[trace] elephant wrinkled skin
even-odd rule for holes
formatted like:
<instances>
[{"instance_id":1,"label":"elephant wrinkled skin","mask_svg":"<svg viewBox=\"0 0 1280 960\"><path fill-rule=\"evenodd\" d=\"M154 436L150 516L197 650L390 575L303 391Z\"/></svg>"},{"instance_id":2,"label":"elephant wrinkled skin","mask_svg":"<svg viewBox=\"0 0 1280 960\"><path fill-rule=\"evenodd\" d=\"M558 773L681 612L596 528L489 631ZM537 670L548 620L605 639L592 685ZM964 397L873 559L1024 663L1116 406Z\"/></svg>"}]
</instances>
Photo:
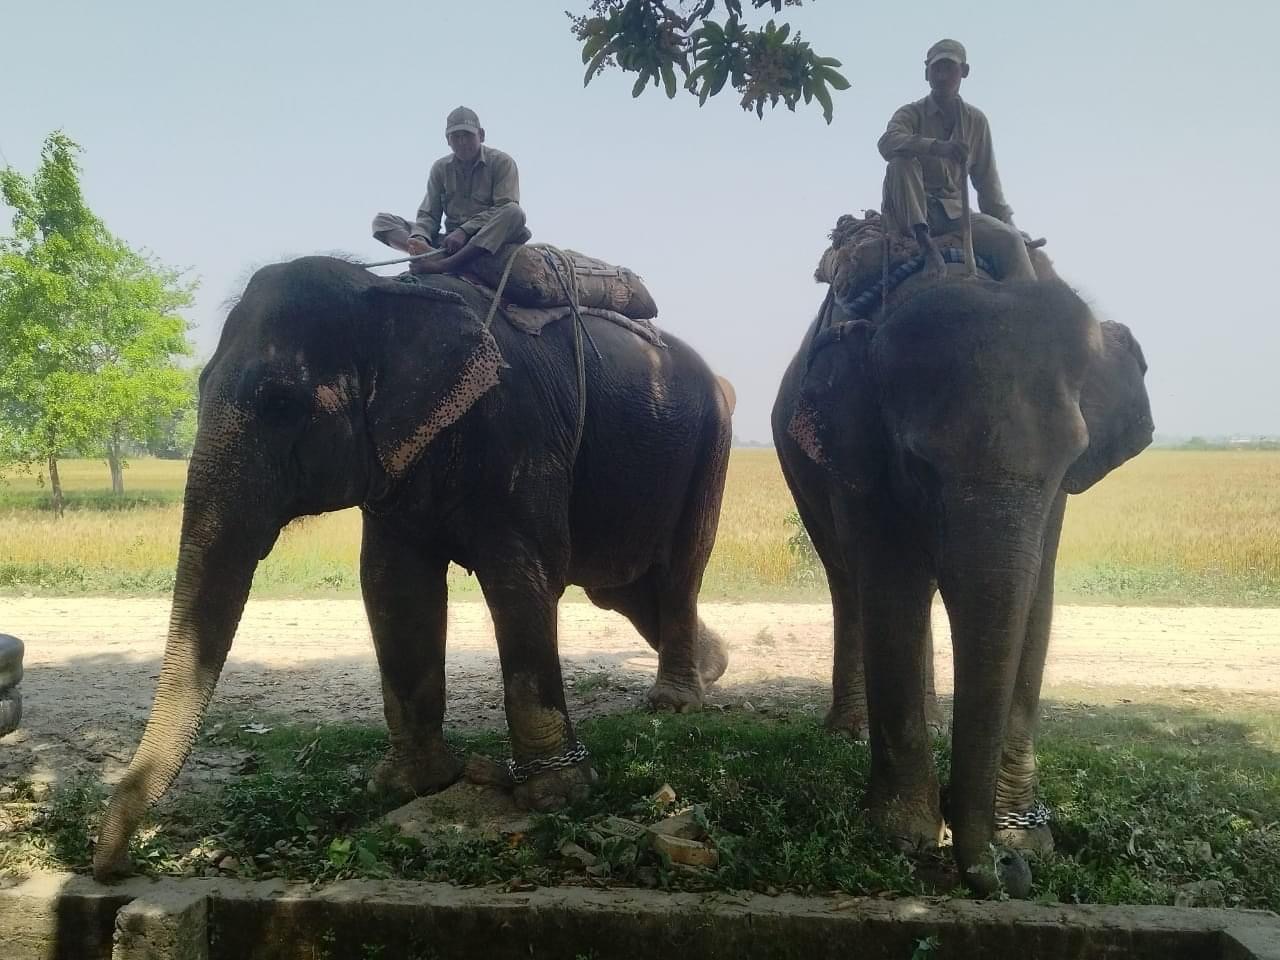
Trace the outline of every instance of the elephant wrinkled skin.
<instances>
[{"instance_id":1,"label":"elephant wrinkled skin","mask_svg":"<svg viewBox=\"0 0 1280 960\"><path fill-rule=\"evenodd\" d=\"M218 348L201 376L198 436L189 469L170 629L153 707L142 741L102 820L93 869L103 879L126 867L128 840L148 807L169 788L191 749L235 632L257 562L268 554L283 526L298 517L360 505L363 512L361 582L379 664L391 750L372 778L376 787L401 796L442 789L462 772L443 737L447 565L453 561L475 572L493 617L502 668L513 758L518 763L560 757L578 744L566 710L556 639L558 601L567 583L581 584L596 604L625 614L659 654L658 677L649 699L657 706L686 710L700 706L704 684L716 680L727 663L721 643L697 616L696 599L718 519L731 436L729 399L692 349L668 335L664 350L609 322L587 317L585 416L576 453L580 406L573 326L561 321L530 337L500 320L488 329L481 320L490 305L472 286L451 277L416 286L382 278L338 258L310 257L258 270L227 319ZM588 762L532 774L517 790L518 802L546 810L583 793L593 776Z\"/></svg>"},{"instance_id":2,"label":"elephant wrinkled skin","mask_svg":"<svg viewBox=\"0 0 1280 960\"><path fill-rule=\"evenodd\" d=\"M983 893L1026 873L1024 864L990 854L997 814L1025 812L1036 798L1034 739L1052 608L1054 564L1067 493L1080 493L1148 445L1153 427L1143 380L1146 364L1137 343L1124 325L1098 322L1077 295L1047 270L1039 283L996 284L986 280L946 281L907 292L878 322L849 321L820 337L822 317L812 325L782 382L773 413L773 431L784 474L828 576L836 624L831 727L857 734L869 729L872 763L868 800L873 817L900 843L911 848L938 842L945 828L927 726L932 711L930 604L940 589L952 626L956 686L948 820L952 828L955 856L966 883ZM1002 830L998 839L1027 849L1045 848L1048 830Z\"/></svg>"}]
</instances>

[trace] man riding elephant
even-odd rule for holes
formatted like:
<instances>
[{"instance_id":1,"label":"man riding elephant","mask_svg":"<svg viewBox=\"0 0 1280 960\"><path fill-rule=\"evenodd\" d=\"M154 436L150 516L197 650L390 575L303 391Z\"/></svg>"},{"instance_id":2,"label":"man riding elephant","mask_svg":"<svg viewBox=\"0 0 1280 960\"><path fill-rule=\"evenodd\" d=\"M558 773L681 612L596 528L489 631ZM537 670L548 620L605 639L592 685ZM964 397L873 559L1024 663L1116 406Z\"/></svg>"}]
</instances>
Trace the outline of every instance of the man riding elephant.
<instances>
[{"instance_id":1,"label":"man riding elephant","mask_svg":"<svg viewBox=\"0 0 1280 960\"><path fill-rule=\"evenodd\" d=\"M914 236L925 258L925 270L934 277L945 276L946 264L932 236L960 232L963 209L961 190L968 190L964 180L966 168L977 193L980 212L971 216L974 251L992 261L999 280L1036 280L1023 236L1013 224L1012 210L1005 199L998 176L988 121L984 113L960 99L959 87L970 71L964 46L955 40L945 39L931 46L926 57L926 77L931 89L931 95L897 109L877 145L888 164L883 191L883 214L888 228L896 233Z\"/></svg>"},{"instance_id":2,"label":"man riding elephant","mask_svg":"<svg viewBox=\"0 0 1280 960\"><path fill-rule=\"evenodd\" d=\"M416 256L437 249L444 254L413 260L410 270L415 273L455 273L480 253L494 253L507 243L525 243L531 238L519 200L519 176L515 161L506 153L485 145L485 132L475 111L461 105L446 117L446 138L452 153L435 161L430 170L427 190L413 223L397 215L381 212L373 219L373 237L394 248ZM439 236L443 219L444 237Z\"/></svg>"}]
</instances>

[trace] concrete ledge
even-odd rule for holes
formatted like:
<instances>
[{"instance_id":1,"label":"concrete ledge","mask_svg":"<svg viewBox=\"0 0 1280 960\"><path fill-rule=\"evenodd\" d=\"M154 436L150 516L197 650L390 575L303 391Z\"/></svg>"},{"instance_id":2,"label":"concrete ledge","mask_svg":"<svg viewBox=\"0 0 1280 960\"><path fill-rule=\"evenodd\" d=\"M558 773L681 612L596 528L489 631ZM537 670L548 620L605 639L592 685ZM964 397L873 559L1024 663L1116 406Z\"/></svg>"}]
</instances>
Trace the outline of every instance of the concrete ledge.
<instances>
[{"instance_id":1,"label":"concrete ledge","mask_svg":"<svg viewBox=\"0 0 1280 960\"><path fill-rule=\"evenodd\" d=\"M318 888L275 881L256 883L215 880L130 881L117 887L101 887L84 878L40 877L0 892L0 943L4 960L42 960L67 957L112 960L112 931L117 931L114 960L330 960L372 956L416 960L566 958L589 954L595 960L647 960L675 953L703 960L769 958L804 960L905 960L924 937L937 940L930 960L992 956L1082 960L1117 957L1160 960L1280 960L1280 917L1267 912L1145 907L1050 906L1022 903L679 894L623 889L554 888L515 893L414 882L351 881Z\"/></svg>"}]
</instances>

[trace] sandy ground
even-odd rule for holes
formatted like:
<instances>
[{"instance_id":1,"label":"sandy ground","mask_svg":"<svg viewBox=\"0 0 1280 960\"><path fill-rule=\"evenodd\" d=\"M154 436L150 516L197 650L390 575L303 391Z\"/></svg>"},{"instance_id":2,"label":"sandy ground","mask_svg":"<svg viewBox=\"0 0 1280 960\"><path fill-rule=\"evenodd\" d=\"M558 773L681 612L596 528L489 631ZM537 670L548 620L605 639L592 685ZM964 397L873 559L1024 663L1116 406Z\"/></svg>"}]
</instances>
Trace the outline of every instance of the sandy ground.
<instances>
[{"instance_id":1,"label":"sandy ground","mask_svg":"<svg viewBox=\"0 0 1280 960\"><path fill-rule=\"evenodd\" d=\"M128 762L148 712L163 649L169 606L165 599L4 599L0 599L0 630L20 636L27 644L23 728L0 740L0 782L16 775L53 782L83 773L115 780ZM1108 690L1163 689L1236 691L1280 705L1280 609L1063 607L1057 609L1045 690L1093 690L1105 700ZM253 601L248 606L212 705L215 716L291 717L295 722L382 722L376 663L362 605L358 600ZM711 704L826 710L831 669L831 617L829 604L703 604L702 615L729 643L729 671L710 693ZM560 607L560 648L574 717L641 706L657 667L656 657L624 618L575 602ZM491 621L482 603L468 602L450 607L447 722L455 728L494 726L503 723L500 675ZM216 780L232 774L244 757L202 745L183 774L185 779ZM950 693L952 676L947 622L940 606L935 609L938 692Z\"/></svg>"}]
</instances>

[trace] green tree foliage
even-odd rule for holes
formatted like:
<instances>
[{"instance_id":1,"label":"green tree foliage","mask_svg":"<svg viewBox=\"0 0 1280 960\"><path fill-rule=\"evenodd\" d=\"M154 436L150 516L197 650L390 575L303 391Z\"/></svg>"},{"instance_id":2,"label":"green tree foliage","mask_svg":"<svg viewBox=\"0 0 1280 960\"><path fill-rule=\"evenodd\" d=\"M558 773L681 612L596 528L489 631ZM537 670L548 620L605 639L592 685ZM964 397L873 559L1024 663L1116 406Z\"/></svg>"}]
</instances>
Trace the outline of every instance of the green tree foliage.
<instances>
[{"instance_id":1,"label":"green tree foliage","mask_svg":"<svg viewBox=\"0 0 1280 960\"><path fill-rule=\"evenodd\" d=\"M59 131L46 139L37 171L29 180L10 168L0 172L0 194L14 212L12 236L0 238L0 459L28 464L39 463L48 469L55 510L60 513L63 499L56 463L65 451L104 455L111 466L115 492L123 493L123 455L127 444L145 439L158 419L172 415L189 402L189 374L177 365L176 358L191 353L186 322L177 311L191 304L194 284L114 237L85 204L79 183L78 144Z\"/></svg>"},{"instance_id":2,"label":"green tree foliage","mask_svg":"<svg viewBox=\"0 0 1280 960\"><path fill-rule=\"evenodd\" d=\"M819 56L786 22L778 26L772 18L759 30L743 25L743 0L724 0L725 20L713 19L719 0L591 0L586 14L569 14L574 34L582 44L582 58L587 67L584 84L611 66L638 75L631 94L638 97L650 82L663 88L668 98L675 98L679 85L698 98L700 106L728 85L740 94L741 107L762 117L765 106L776 107L780 101L793 111L799 102L817 101L828 124L833 118L832 90L847 90L849 83L837 70L840 60ZM800 6L803 0L748 0L754 10L769 6L776 14L785 6Z\"/></svg>"}]
</instances>

